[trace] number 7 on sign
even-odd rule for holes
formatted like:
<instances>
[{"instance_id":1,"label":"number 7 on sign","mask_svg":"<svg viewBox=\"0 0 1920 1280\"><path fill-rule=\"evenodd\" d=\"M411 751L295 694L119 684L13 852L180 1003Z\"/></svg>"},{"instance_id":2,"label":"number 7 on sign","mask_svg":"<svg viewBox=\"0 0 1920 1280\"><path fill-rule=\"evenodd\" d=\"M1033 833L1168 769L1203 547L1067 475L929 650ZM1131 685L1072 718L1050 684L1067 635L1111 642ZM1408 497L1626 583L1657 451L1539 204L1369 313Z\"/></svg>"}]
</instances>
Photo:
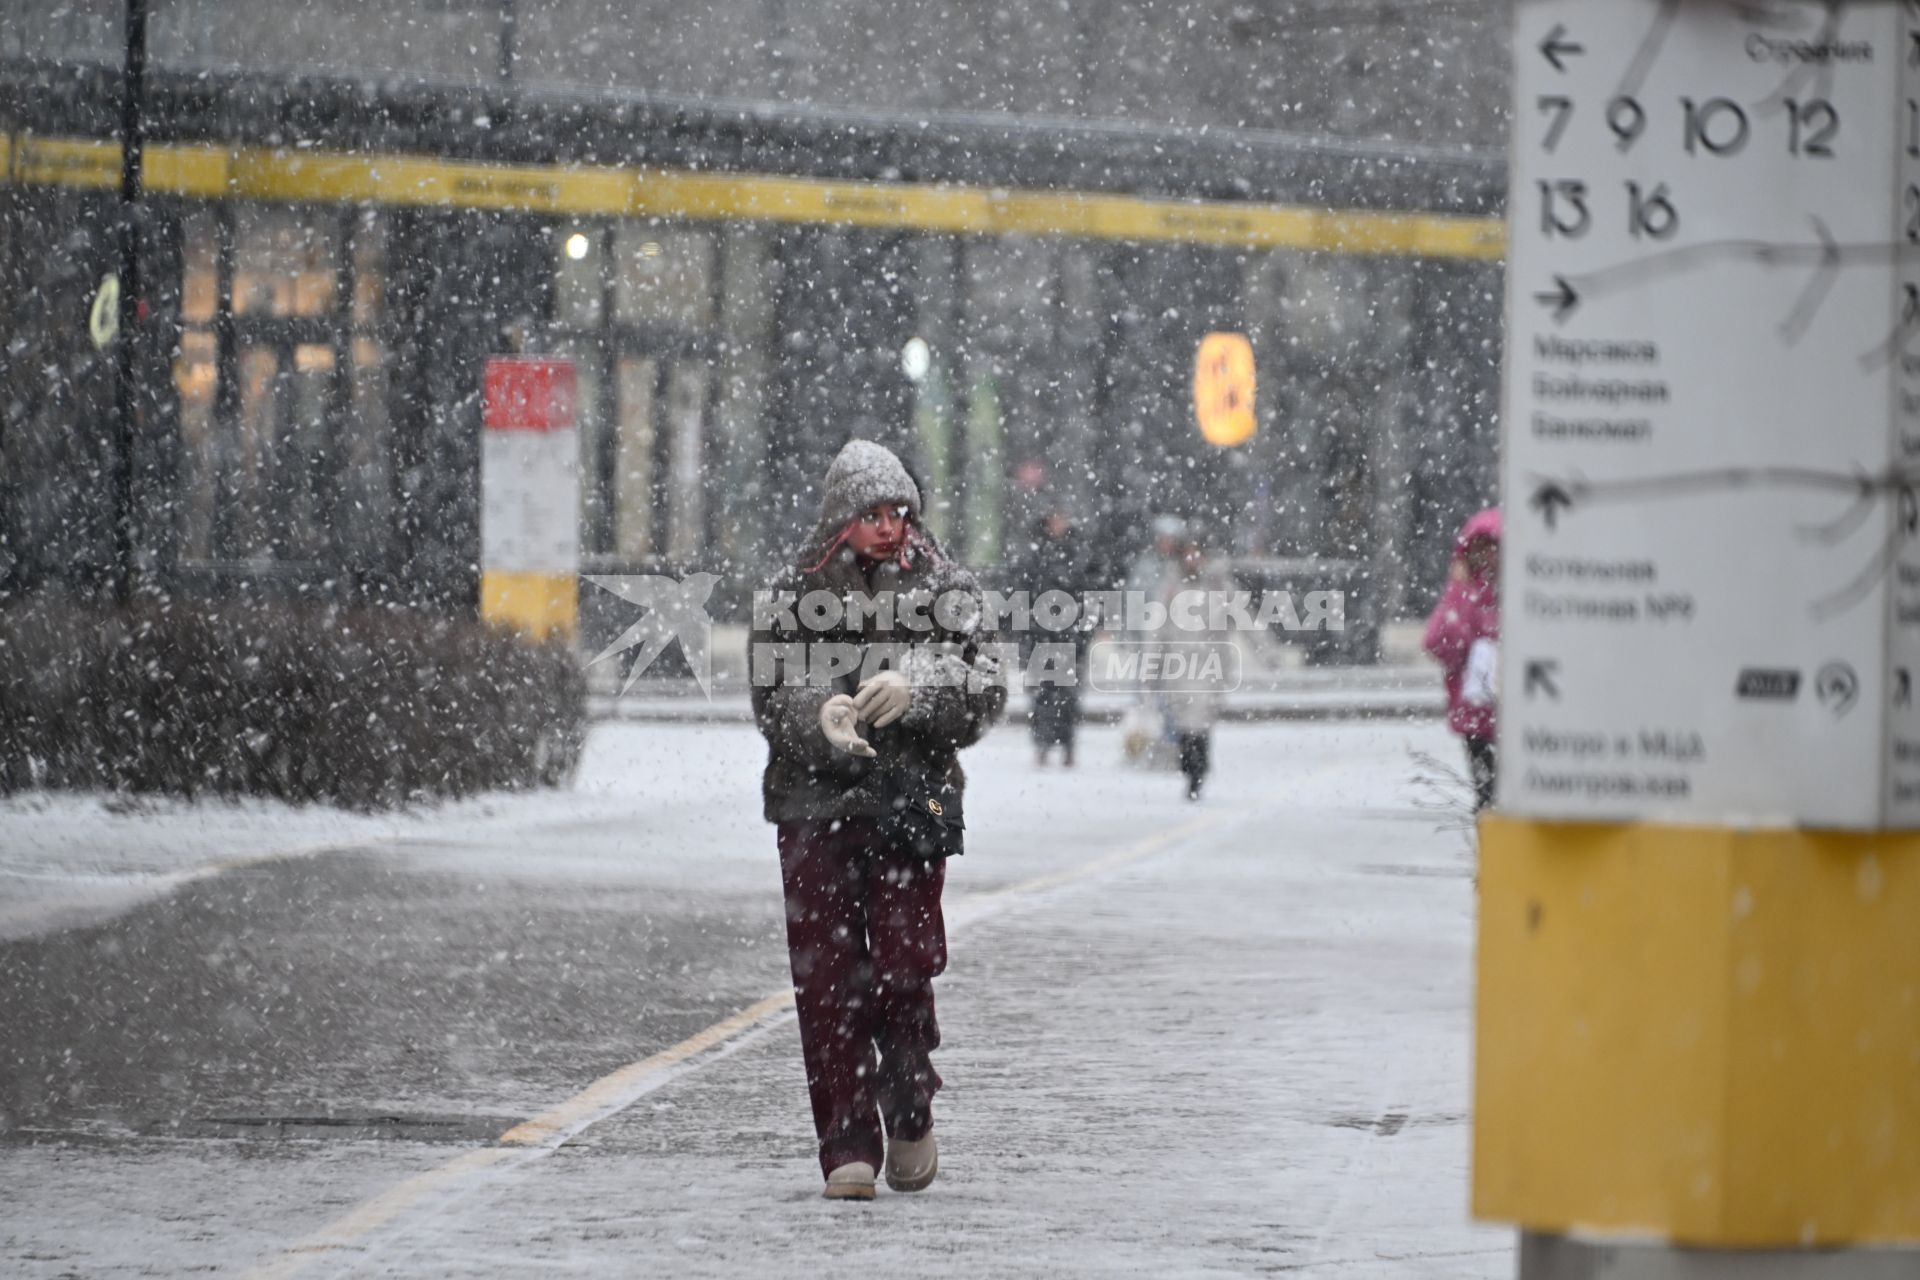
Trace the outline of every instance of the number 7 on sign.
<instances>
[{"instance_id":1,"label":"number 7 on sign","mask_svg":"<svg viewBox=\"0 0 1920 1280\"><path fill-rule=\"evenodd\" d=\"M1538 109L1551 117L1543 143L1544 150L1549 154L1554 153L1572 119L1574 108L1573 100L1569 97L1558 95L1542 95L1537 100Z\"/></svg>"}]
</instances>

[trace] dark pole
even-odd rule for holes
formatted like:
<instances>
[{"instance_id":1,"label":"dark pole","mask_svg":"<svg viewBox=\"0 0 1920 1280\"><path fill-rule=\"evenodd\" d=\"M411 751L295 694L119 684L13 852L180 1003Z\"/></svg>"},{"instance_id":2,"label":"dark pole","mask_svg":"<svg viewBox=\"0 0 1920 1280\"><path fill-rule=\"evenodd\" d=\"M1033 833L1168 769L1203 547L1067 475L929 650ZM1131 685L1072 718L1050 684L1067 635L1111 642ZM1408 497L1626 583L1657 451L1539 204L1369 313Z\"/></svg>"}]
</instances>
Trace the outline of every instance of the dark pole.
<instances>
[{"instance_id":1,"label":"dark pole","mask_svg":"<svg viewBox=\"0 0 1920 1280\"><path fill-rule=\"evenodd\" d=\"M135 579L134 453L137 430L137 330L142 287L140 275L141 215L144 140L143 107L148 0L126 0L126 52L120 133L122 145L119 284L116 345L115 469L112 489L114 553L113 584L116 602L123 606L131 602Z\"/></svg>"},{"instance_id":2,"label":"dark pole","mask_svg":"<svg viewBox=\"0 0 1920 1280\"><path fill-rule=\"evenodd\" d=\"M499 52L499 77L503 84L511 84L514 79L514 69L517 56L517 9L516 0L501 0Z\"/></svg>"}]
</instances>

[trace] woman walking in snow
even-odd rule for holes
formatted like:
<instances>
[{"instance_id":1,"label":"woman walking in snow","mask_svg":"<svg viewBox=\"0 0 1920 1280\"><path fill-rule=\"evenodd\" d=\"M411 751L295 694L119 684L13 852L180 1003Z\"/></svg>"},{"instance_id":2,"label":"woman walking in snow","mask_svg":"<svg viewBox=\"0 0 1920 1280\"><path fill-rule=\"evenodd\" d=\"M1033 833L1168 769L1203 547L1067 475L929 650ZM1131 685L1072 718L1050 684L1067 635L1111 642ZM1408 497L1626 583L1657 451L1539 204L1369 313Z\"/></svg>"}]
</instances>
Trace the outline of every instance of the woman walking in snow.
<instances>
[{"instance_id":1,"label":"woman walking in snow","mask_svg":"<svg viewBox=\"0 0 1920 1280\"><path fill-rule=\"evenodd\" d=\"M982 648L980 588L921 525L921 494L897 457L877 443L854 439L827 470L818 527L797 559L772 582L773 599L801 600L812 592L893 601L894 609L849 611L823 630L805 629L822 618L812 613L778 614L755 629L753 707L770 749L763 785L766 818L777 825L796 1006L827 1198L870 1201L882 1163L889 1186L898 1191L921 1191L938 1171L931 1102L942 1082L930 1059L939 1042L932 983L947 962L941 901L946 853L955 852L965 782L957 752L980 738L1005 707L1006 690ZM792 668L799 644L863 657L858 669L817 685Z\"/></svg>"},{"instance_id":2,"label":"woman walking in snow","mask_svg":"<svg viewBox=\"0 0 1920 1280\"><path fill-rule=\"evenodd\" d=\"M1464 740L1474 791L1476 812L1493 804L1496 774L1496 670L1500 624L1498 592L1498 568L1502 529L1501 512L1493 507L1470 517L1456 537L1447 586L1426 627L1425 648L1442 666L1449 712L1449 727Z\"/></svg>"}]
</instances>

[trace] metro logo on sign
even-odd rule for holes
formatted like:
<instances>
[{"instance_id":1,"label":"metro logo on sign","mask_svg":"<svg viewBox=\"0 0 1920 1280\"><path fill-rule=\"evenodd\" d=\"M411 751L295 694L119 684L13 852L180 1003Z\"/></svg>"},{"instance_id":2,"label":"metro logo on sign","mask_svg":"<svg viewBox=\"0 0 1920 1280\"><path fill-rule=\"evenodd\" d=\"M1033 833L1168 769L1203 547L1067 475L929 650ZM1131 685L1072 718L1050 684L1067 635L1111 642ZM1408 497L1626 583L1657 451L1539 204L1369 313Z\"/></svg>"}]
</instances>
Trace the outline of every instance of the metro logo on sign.
<instances>
[{"instance_id":1,"label":"metro logo on sign","mask_svg":"<svg viewBox=\"0 0 1920 1280\"><path fill-rule=\"evenodd\" d=\"M1746 668L1740 672L1736 686L1736 696L1743 699L1793 701L1798 697L1802 674L1797 670L1782 669Z\"/></svg>"},{"instance_id":2,"label":"metro logo on sign","mask_svg":"<svg viewBox=\"0 0 1920 1280\"><path fill-rule=\"evenodd\" d=\"M489 430L554 431L572 429L576 422L577 378L574 364L567 360L531 357L494 357L487 362L484 392L484 426Z\"/></svg>"}]
</instances>

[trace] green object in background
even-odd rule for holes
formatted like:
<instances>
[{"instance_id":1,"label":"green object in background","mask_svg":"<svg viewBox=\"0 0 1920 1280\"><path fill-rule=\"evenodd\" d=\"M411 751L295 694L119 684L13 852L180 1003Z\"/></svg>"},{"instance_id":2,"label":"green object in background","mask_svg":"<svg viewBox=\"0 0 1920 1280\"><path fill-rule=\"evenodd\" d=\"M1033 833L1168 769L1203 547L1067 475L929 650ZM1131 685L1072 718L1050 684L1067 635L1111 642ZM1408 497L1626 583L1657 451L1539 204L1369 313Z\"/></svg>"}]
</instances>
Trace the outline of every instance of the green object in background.
<instances>
[{"instance_id":1,"label":"green object in background","mask_svg":"<svg viewBox=\"0 0 1920 1280\"><path fill-rule=\"evenodd\" d=\"M996 376L984 373L974 380L969 398L968 427L968 469L966 489L968 504L968 531L967 562L975 565L999 563L1002 539L1002 505L1004 482L1002 458L1002 425Z\"/></svg>"},{"instance_id":2,"label":"green object in background","mask_svg":"<svg viewBox=\"0 0 1920 1280\"><path fill-rule=\"evenodd\" d=\"M935 361L917 384L913 419L930 494L924 515L927 525L943 545L947 544L952 531L954 507L959 498L953 484L951 453L953 405L945 365Z\"/></svg>"}]
</instances>

